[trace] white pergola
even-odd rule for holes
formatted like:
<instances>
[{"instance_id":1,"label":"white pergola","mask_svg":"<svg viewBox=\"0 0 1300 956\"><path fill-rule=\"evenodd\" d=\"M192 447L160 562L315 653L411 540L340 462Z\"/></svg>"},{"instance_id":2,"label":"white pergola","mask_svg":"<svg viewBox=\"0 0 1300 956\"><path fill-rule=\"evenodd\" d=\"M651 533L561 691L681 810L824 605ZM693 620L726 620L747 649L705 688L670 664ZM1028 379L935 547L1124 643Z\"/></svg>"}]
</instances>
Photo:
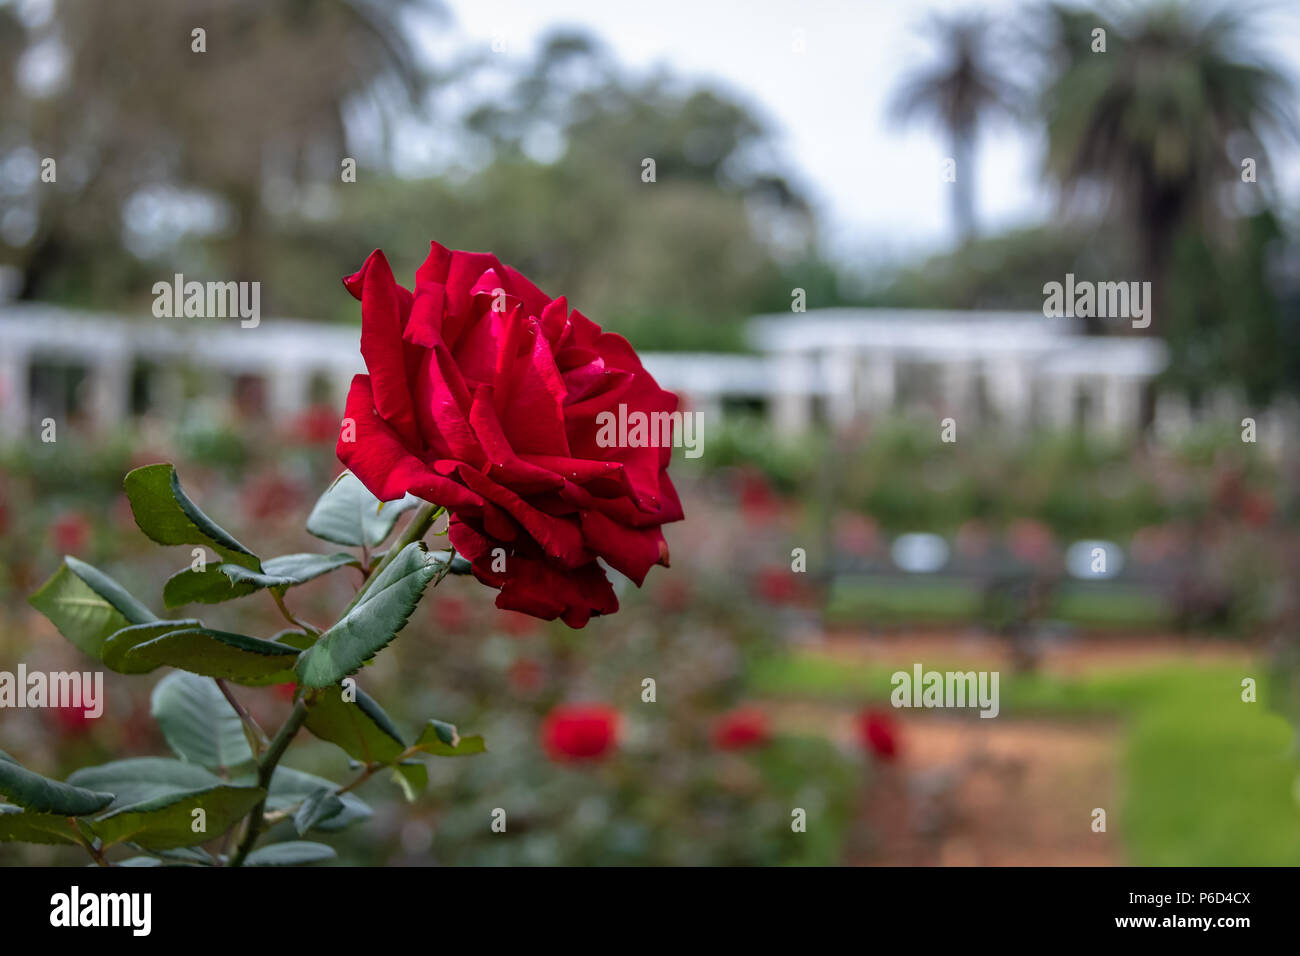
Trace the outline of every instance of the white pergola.
<instances>
[{"instance_id":1,"label":"white pergola","mask_svg":"<svg viewBox=\"0 0 1300 956\"><path fill-rule=\"evenodd\" d=\"M1032 312L965 312L901 309L825 309L802 314L764 315L750 322L751 344L774 364L773 421L780 431L799 431L809 426L818 393L827 396L827 415L834 424L846 424L861 416L875 416L897 411L907 403L905 381L919 371L933 381L923 390L925 403L957 419L989 413L1004 425L1019 426L1038 420L1057 426L1075 425L1080 399L1090 401L1095 414L1088 423L1114 432L1136 428L1140 421L1142 387L1166 367L1168 350L1161 341L1144 337L1093 337L1082 335L1068 320L1047 318Z\"/></svg>"},{"instance_id":2,"label":"white pergola","mask_svg":"<svg viewBox=\"0 0 1300 956\"><path fill-rule=\"evenodd\" d=\"M922 406L961 418L985 410L1000 422L1015 426L1039 420L1058 425L1075 424L1080 400L1092 403L1087 424L1120 431L1138 426L1142 388L1168 361L1161 341L1136 337L1087 338L1064 321L1027 313L870 309L826 309L807 313L757 316L748 328L756 354L645 353L642 360L663 387L683 394L689 406L715 418L729 401L753 402L766 408L777 431L796 432L811 426L820 406L834 425ZM94 425L109 425L128 416L133 371L140 362L154 367L150 389L155 405L181 399L179 376L185 368L212 376L212 394L220 399L234 377L255 376L265 381L269 415L289 415L307 406L314 383L340 408L352 375L365 369L359 353L359 327L269 317L253 328L242 328L237 320L133 318L43 305L0 304L0 435L16 436L43 418L43 409L31 407L30 369L40 361L59 361L83 367L87 375L82 405Z\"/></svg>"}]
</instances>

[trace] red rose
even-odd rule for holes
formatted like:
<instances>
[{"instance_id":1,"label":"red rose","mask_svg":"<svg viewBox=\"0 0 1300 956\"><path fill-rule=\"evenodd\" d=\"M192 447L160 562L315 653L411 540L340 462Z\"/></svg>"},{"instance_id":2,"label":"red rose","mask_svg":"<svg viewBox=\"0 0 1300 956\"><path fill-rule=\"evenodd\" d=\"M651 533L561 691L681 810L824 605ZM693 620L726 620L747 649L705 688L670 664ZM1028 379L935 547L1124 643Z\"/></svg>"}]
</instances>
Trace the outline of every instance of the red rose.
<instances>
[{"instance_id":1,"label":"red rose","mask_svg":"<svg viewBox=\"0 0 1300 956\"><path fill-rule=\"evenodd\" d=\"M652 565L669 563L661 525L683 518L679 499L666 473L671 447L603 447L596 441L600 412L672 413L677 407L677 397L659 388L624 338L604 331L561 299L551 299L515 270L487 254L450 251L434 242L410 292L396 283L385 257L378 250L344 284L362 304L361 351L370 374L354 377L345 414L355 425L354 441L346 422L336 449L340 458L382 501L412 494L445 507L450 514L449 541L471 563L477 579L501 590L496 605L582 628L591 616L616 612L619 603L597 557L640 585Z\"/></svg>"},{"instance_id":2,"label":"red rose","mask_svg":"<svg viewBox=\"0 0 1300 956\"><path fill-rule=\"evenodd\" d=\"M563 762L599 759L615 746L620 718L616 710L603 705L563 705L552 710L543 721L541 735L542 744L551 759Z\"/></svg>"},{"instance_id":3,"label":"red rose","mask_svg":"<svg viewBox=\"0 0 1300 956\"><path fill-rule=\"evenodd\" d=\"M743 707L723 715L715 724L713 730L713 740L715 747L721 750L736 750L765 744L770 736L769 726L765 713L753 707Z\"/></svg>"},{"instance_id":4,"label":"red rose","mask_svg":"<svg viewBox=\"0 0 1300 956\"><path fill-rule=\"evenodd\" d=\"M888 761L896 758L899 748L897 724L891 715L881 710L869 710L858 716L858 729L859 741L862 747L877 758Z\"/></svg>"}]
</instances>

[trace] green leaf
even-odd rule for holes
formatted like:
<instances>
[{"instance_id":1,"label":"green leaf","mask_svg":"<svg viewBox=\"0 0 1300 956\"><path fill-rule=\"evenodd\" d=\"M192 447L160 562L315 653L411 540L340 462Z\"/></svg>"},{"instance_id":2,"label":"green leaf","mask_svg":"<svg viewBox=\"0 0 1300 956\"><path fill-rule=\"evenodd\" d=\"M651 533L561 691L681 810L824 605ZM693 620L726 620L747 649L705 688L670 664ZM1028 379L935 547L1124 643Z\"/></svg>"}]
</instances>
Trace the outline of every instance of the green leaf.
<instances>
[{"instance_id":1,"label":"green leaf","mask_svg":"<svg viewBox=\"0 0 1300 956\"><path fill-rule=\"evenodd\" d=\"M328 845L303 841L288 841L272 844L252 852L245 861L245 866L291 866L318 862L336 857L336 852Z\"/></svg>"},{"instance_id":2,"label":"green leaf","mask_svg":"<svg viewBox=\"0 0 1300 956\"><path fill-rule=\"evenodd\" d=\"M78 769L68 777L68 783L82 787L103 789L116 795L109 807L110 811L183 793L198 791L221 785L223 781L214 774L198 765L171 758L155 757L142 757L120 760L97 766Z\"/></svg>"},{"instance_id":3,"label":"green leaf","mask_svg":"<svg viewBox=\"0 0 1300 956\"><path fill-rule=\"evenodd\" d=\"M26 812L15 806L0 803L0 842L21 842L52 845L68 843L79 845L79 841L66 816L42 813Z\"/></svg>"},{"instance_id":4,"label":"green leaf","mask_svg":"<svg viewBox=\"0 0 1300 956\"><path fill-rule=\"evenodd\" d=\"M262 588L276 588L285 589L308 581L345 566L361 567L359 559L347 553L340 552L328 555L309 553L300 553L281 556L263 562L263 573L254 572L237 565L225 564L219 566L221 571L235 583L250 583Z\"/></svg>"},{"instance_id":5,"label":"green leaf","mask_svg":"<svg viewBox=\"0 0 1300 956\"><path fill-rule=\"evenodd\" d=\"M300 682L307 687L326 687L336 684L390 642L404 626L429 581L438 573L438 563L423 548L420 542L411 542L379 573L361 599L342 619L326 631L310 649L303 653L297 665Z\"/></svg>"},{"instance_id":6,"label":"green leaf","mask_svg":"<svg viewBox=\"0 0 1300 956\"><path fill-rule=\"evenodd\" d=\"M147 642L175 630L183 630L202 625L200 620L194 619L178 619L174 620L160 620L144 624L129 626L115 632L103 642L100 652L103 663L111 669L120 673L132 674L145 673L152 670L158 665L140 661L129 663L125 660L127 653L136 646Z\"/></svg>"},{"instance_id":7,"label":"green leaf","mask_svg":"<svg viewBox=\"0 0 1300 956\"><path fill-rule=\"evenodd\" d=\"M281 556L264 561L260 572L232 563L210 565L201 571L190 568L183 569L168 579L164 588L164 603L168 608L192 602L219 603L252 594L261 589L272 588L282 591L348 565L360 567L360 562L355 556L342 552L329 555L304 553Z\"/></svg>"},{"instance_id":8,"label":"green leaf","mask_svg":"<svg viewBox=\"0 0 1300 956\"><path fill-rule=\"evenodd\" d=\"M331 788L319 788L309 795L295 814L293 819L294 825L299 835L304 835L313 828L342 812L344 806L341 798L333 793Z\"/></svg>"},{"instance_id":9,"label":"green leaf","mask_svg":"<svg viewBox=\"0 0 1300 956\"><path fill-rule=\"evenodd\" d=\"M381 543L392 531L399 515L421 504L420 499L410 495L396 501L382 502L368 491L362 483L350 472L344 471L316 503L307 521L306 530L317 537L337 544L355 547L373 547Z\"/></svg>"},{"instance_id":10,"label":"green leaf","mask_svg":"<svg viewBox=\"0 0 1300 956\"><path fill-rule=\"evenodd\" d=\"M310 732L321 739L334 743L355 759L366 764L386 764L396 762L406 750L406 745L400 733L380 706L359 688L355 688L356 702L344 701L342 688L332 688L324 692L309 707L305 725Z\"/></svg>"},{"instance_id":11,"label":"green leaf","mask_svg":"<svg viewBox=\"0 0 1300 956\"><path fill-rule=\"evenodd\" d=\"M167 675L154 689L151 700L151 710L171 748L184 760L212 769L237 768L252 761L253 757L239 717L213 681L180 670Z\"/></svg>"},{"instance_id":12,"label":"green leaf","mask_svg":"<svg viewBox=\"0 0 1300 956\"><path fill-rule=\"evenodd\" d=\"M407 802L413 802L428 788L428 766L419 760L407 760L399 763L393 768L392 780L400 787Z\"/></svg>"},{"instance_id":13,"label":"green leaf","mask_svg":"<svg viewBox=\"0 0 1300 956\"><path fill-rule=\"evenodd\" d=\"M431 719L416 741L414 747L431 755L444 756L464 756L487 752L483 736L460 737L454 725Z\"/></svg>"},{"instance_id":14,"label":"green leaf","mask_svg":"<svg viewBox=\"0 0 1300 956\"><path fill-rule=\"evenodd\" d=\"M90 790L47 778L23 767L7 753L0 751L0 793L24 810L66 816L80 816L96 812L110 804L115 796L111 793Z\"/></svg>"},{"instance_id":15,"label":"green leaf","mask_svg":"<svg viewBox=\"0 0 1300 956\"><path fill-rule=\"evenodd\" d=\"M230 564L211 564L200 571L190 567L174 573L165 583L163 591L164 605L171 608L190 603L216 604L246 596L257 591L258 586L250 582L236 582L223 572L223 568L241 566Z\"/></svg>"},{"instance_id":16,"label":"green leaf","mask_svg":"<svg viewBox=\"0 0 1300 956\"><path fill-rule=\"evenodd\" d=\"M323 778L280 765L275 770L268 793L267 811L283 811L300 805L314 793L323 789L329 791L337 789L334 783ZM342 803L342 810L337 814L317 823L314 829L331 832L342 829L356 822L367 819L372 815L372 809L362 800L350 792L337 795Z\"/></svg>"},{"instance_id":17,"label":"green leaf","mask_svg":"<svg viewBox=\"0 0 1300 956\"><path fill-rule=\"evenodd\" d=\"M169 632L148 642L136 645L124 657L127 667L141 668L167 665L204 676L227 679L244 685L257 686L294 681L293 663L301 652L294 648L250 636L200 627Z\"/></svg>"},{"instance_id":18,"label":"green leaf","mask_svg":"<svg viewBox=\"0 0 1300 956\"><path fill-rule=\"evenodd\" d=\"M51 621L65 638L89 655L99 659L102 645L109 636L126 626L153 622L158 618L114 580L97 569L71 556L65 556L63 565L28 601Z\"/></svg>"},{"instance_id":19,"label":"green leaf","mask_svg":"<svg viewBox=\"0 0 1300 956\"><path fill-rule=\"evenodd\" d=\"M108 846L124 842L131 842L150 850L161 850L194 845L206 842L223 833L245 816L261 801L266 792L259 788L222 784L202 790L171 794L128 806L90 821L90 829ZM196 817L194 810L204 810L203 817ZM194 829L202 821L203 829Z\"/></svg>"},{"instance_id":20,"label":"green leaf","mask_svg":"<svg viewBox=\"0 0 1300 956\"><path fill-rule=\"evenodd\" d=\"M184 494L174 467L169 462L135 468L125 476L124 485L137 524L151 540L163 545L204 545L211 548L225 560L255 570L261 570L258 558L206 515Z\"/></svg>"}]
</instances>

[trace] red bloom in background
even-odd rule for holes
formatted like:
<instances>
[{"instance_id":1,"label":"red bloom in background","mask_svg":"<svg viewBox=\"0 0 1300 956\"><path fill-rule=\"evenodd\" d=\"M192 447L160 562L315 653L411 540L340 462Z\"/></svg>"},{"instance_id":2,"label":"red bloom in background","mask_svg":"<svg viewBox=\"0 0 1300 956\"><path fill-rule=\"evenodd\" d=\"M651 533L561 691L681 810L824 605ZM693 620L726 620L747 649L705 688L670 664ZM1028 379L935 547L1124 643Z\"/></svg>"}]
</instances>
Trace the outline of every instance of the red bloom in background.
<instances>
[{"instance_id":1,"label":"red bloom in background","mask_svg":"<svg viewBox=\"0 0 1300 956\"><path fill-rule=\"evenodd\" d=\"M51 538L53 547L56 553L77 555L84 552L89 542L91 527L89 521L80 512L68 512L59 516L51 526Z\"/></svg>"},{"instance_id":2,"label":"red bloom in background","mask_svg":"<svg viewBox=\"0 0 1300 956\"><path fill-rule=\"evenodd\" d=\"M858 716L857 726L860 745L877 758L886 761L891 761L897 756L899 749L899 731L897 723L891 715L884 711L872 709Z\"/></svg>"},{"instance_id":3,"label":"red bloom in background","mask_svg":"<svg viewBox=\"0 0 1300 956\"><path fill-rule=\"evenodd\" d=\"M770 731L768 721L765 713L755 707L742 707L725 714L716 721L713 730L713 740L715 747L721 750L736 750L763 745L770 739Z\"/></svg>"},{"instance_id":4,"label":"red bloom in background","mask_svg":"<svg viewBox=\"0 0 1300 956\"><path fill-rule=\"evenodd\" d=\"M678 398L658 387L626 340L600 328L561 299L547 297L519 272L487 254L451 251L434 242L410 292L396 283L384 255L377 250L344 285L362 304L361 351L370 374L354 377L345 414L355 425L355 440L342 428L336 451L342 461L381 500L395 500L408 492L449 510L449 542L470 561L477 579L500 590L496 605L581 628L594 615L614 613L619 603L597 557L640 585L651 566L669 562L661 525L682 519L682 509L667 472L671 447L601 447L597 415L611 411L622 422L632 413L672 413ZM493 570L495 549L504 549L506 571Z\"/></svg>"},{"instance_id":5,"label":"red bloom in background","mask_svg":"<svg viewBox=\"0 0 1300 956\"><path fill-rule=\"evenodd\" d=\"M532 694L540 688L543 681L543 670L539 663L531 659L521 658L511 664L508 671L508 680L513 689L523 694Z\"/></svg>"},{"instance_id":6,"label":"red bloom in background","mask_svg":"<svg viewBox=\"0 0 1300 956\"><path fill-rule=\"evenodd\" d=\"M756 591L763 600L773 604L790 604L798 602L806 593L797 572L785 566L775 566L762 569L757 573L755 581Z\"/></svg>"},{"instance_id":7,"label":"red bloom in background","mask_svg":"<svg viewBox=\"0 0 1300 956\"><path fill-rule=\"evenodd\" d=\"M302 411L290 424L289 436L302 444L323 444L335 439L338 434L339 423L336 410L328 404L316 404Z\"/></svg>"},{"instance_id":8,"label":"red bloom in background","mask_svg":"<svg viewBox=\"0 0 1300 956\"><path fill-rule=\"evenodd\" d=\"M77 706L53 708L51 712L55 724L62 736L69 737L80 736L89 730L93 719L85 715L85 707Z\"/></svg>"},{"instance_id":9,"label":"red bloom in background","mask_svg":"<svg viewBox=\"0 0 1300 956\"><path fill-rule=\"evenodd\" d=\"M619 713L606 705L562 705L551 711L544 720L541 729L541 743L551 759L563 762L600 759L615 746L619 727Z\"/></svg>"}]
</instances>

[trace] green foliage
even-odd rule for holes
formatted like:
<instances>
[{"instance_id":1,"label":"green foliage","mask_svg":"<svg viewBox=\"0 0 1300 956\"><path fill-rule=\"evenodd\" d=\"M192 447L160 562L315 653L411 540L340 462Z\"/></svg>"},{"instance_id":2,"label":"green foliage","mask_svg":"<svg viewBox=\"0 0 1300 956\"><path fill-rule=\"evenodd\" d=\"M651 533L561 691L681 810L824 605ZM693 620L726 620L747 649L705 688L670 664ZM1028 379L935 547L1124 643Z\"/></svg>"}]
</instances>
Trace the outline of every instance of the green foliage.
<instances>
[{"instance_id":1,"label":"green foliage","mask_svg":"<svg viewBox=\"0 0 1300 956\"><path fill-rule=\"evenodd\" d=\"M189 499L182 489L174 466L165 463L140 467L128 473L124 483L134 518L141 529L151 540L164 545L204 545L211 548L228 561L255 571L261 570L259 559L207 516Z\"/></svg>"},{"instance_id":2,"label":"green foliage","mask_svg":"<svg viewBox=\"0 0 1300 956\"><path fill-rule=\"evenodd\" d=\"M35 813L55 814L63 816L79 816L95 812L107 806L113 799L113 794L94 791L48 779L21 766L8 754L0 750L0 792L20 808Z\"/></svg>"},{"instance_id":3,"label":"green foliage","mask_svg":"<svg viewBox=\"0 0 1300 956\"><path fill-rule=\"evenodd\" d=\"M126 843L151 855L123 860L120 865L297 865L334 857L332 847L299 841L277 842L259 850L253 845L266 827L291 826L299 834L337 831L370 817L371 809L349 790L385 767L411 801L427 788L429 774L419 755L460 756L485 752L482 736L460 737L454 725L432 719L410 747L380 706L359 690L345 699L340 682L395 638L432 579L468 571L467 563L448 552L429 554L422 542L436 511L424 506L393 550L372 559L367 549L383 544L401 514L422 503L414 499L380 505L350 474L332 485L313 510L312 531L325 539L362 548L362 555L295 553L262 561L200 510L185 494L172 464L136 468L125 479L127 494L136 522L151 540L164 545L204 545L225 559L218 564L173 575L163 588L167 606L194 601L213 604L269 589L294 628L265 639L206 626L197 619L160 620L109 576L70 556L30 600L68 640L121 674L143 674L164 666L176 668L153 687L151 713L177 758L131 758L75 771L66 783L35 775L0 751L0 794L12 802L0 804L0 841L80 845L103 864L107 850ZM361 568L366 581L339 621L322 633L292 617L282 600L287 590L345 567ZM278 765L290 740L302 725L362 763L362 776L347 786ZM250 687L298 683L296 708L274 737L269 740L224 682ZM246 819L245 834L234 854L216 856L202 848Z\"/></svg>"},{"instance_id":4,"label":"green foliage","mask_svg":"<svg viewBox=\"0 0 1300 956\"><path fill-rule=\"evenodd\" d=\"M294 663L300 653L298 649L270 641L234 633L200 627L172 630L151 640L134 646L123 656L126 667L137 669L151 669L164 665L180 668L193 674L230 680L243 685L256 686L292 681Z\"/></svg>"},{"instance_id":5,"label":"green foliage","mask_svg":"<svg viewBox=\"0 0 1300 956\"><path fill-rule=\"evenodd\" d=\"M337 544L355 547L375 547L384 541L392 531L399 516L420 504L412 495L393 502L380 502L350 471L344 471L318 500L308 518L306 526L307 531L319 538Z\"/></svg>"},{"instance_id":6,"label":"green foliage","mask_svg":"<svg viewBox=\"0 0 1300 956\"><path fill-rule=\"evenodd\" d=\"M152 715L158 722L168 745L184 760L215 770L224 771L239 768L251 762L253 755L238 715L215 684L196 675L178 671L167 675L154 689L151 702Z\"/></svg>"},{"instance_id":7,"label":"green foliage","mask_svg":"<svg viewBox=\"0 0 1300 956\"><path fill-rule=\"evenodd\" d=\"M91 566L68 555L56 574L29 599L31 604L51 620L65 638L89 655L99 658L102 645L108 637L124 627L154 622L158 619L114 580Z\"/></svg>"},{"instance_id":8,"label":"green foliage","mask_svg":"<svg viewBox=\"0 0 1300 956\"><path fill-rule=\"evenodd\" d=\"M405 624L427 585L439 571L439 564L419 542L411 542L379 572L359 601L310 648L303 653L297 664L297 674L305 687L326 687L337 683L393 640Z\"/></svg>"}]
</instances>

